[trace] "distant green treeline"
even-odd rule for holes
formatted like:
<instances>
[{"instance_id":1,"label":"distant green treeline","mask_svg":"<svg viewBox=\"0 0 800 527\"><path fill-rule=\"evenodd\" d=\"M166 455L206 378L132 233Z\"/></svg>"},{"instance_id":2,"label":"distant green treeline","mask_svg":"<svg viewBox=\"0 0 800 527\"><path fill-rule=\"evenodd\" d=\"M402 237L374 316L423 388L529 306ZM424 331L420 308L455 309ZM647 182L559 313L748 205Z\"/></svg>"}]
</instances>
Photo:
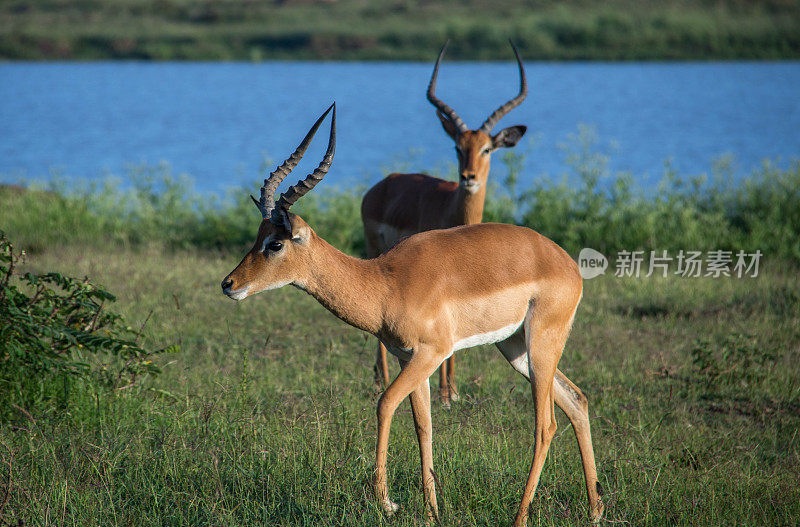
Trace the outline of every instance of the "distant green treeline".
<instances>
[{"instance_id":1,"label":"distant green treeline","mask_svg":"<svg viewBox=\"0 0 800 527\"><path fill-rule=\"evenodd\" d=\"M555 1L547 0L463 0L459 2L394 0L283 0L252 2L228 0L38 0L0 1L0 58L36 60L83 60L106 59L183 60L343 59L429 60L445 40L451 39L450 59L497 60L509 58L507 39L512 37L527 60L800 59L800 3L795 0L662 0Z\"/></svg>"}]
</instances>

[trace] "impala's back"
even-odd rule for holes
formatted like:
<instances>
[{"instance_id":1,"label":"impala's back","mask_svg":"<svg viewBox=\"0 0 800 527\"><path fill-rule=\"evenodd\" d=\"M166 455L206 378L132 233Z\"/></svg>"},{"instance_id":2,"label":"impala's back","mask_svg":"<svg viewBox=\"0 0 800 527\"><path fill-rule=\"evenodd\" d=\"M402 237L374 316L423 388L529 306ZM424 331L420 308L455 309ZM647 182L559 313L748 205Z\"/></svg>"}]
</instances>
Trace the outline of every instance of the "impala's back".
<instances>
[{"instance_id":1,"label":"impala's back","mask_svg":"<svg viewBox=\"0 0 800 527\"><path fill-rule=\"evenodd\" d=\"M535 313L562 312L574 313L581 296L582 281L577 264L565 251L552 241L525 227L501 224L477 224L421 233L402 241L375 261L394 285L391 289L397 298L389 317L394 321L393 330L409 323L408 331L414 335L427 334L433 341L444 332L452 335L453 350L501 340L509 336L521 326L532 302ZM444 321L445 327L433 325L422 331L415 325L411 327L409 321ZM401 347L413 347L414 342L406 342Z\"/></svg>"},{"instance_id":2,"label":"impala's back","mask_svg":"<svg viewBox=\"0 0 800 527\"><path fill-rule=\"evenodd\" d=\"M423 174L399 174L395 173L388 176L370 189L362 200L361 213L368 245L370 249L368 256L373 257L388 250L400 240L418 232L454 226L451 218L456 211L451 196L458 191L458 184Z\"/></svg>"}]
</instances>

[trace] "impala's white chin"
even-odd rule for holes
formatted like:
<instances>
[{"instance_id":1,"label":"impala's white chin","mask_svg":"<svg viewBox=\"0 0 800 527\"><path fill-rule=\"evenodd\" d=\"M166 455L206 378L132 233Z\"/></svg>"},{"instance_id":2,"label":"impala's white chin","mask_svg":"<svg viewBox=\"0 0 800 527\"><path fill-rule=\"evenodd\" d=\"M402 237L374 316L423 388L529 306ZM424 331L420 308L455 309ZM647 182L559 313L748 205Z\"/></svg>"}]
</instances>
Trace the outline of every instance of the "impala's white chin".
<instances>
[{"instance_id":1,"label":"impala's white chin","mask_svg":"<svg viewBox=\"0 0 800 527\"><path fill-rule=\"evenodd\" d=\"M250 287L251 286L247 286L247 287L235 290L230 291L225 291L225 294L230 298L234 300L239 301L245 298L249 295Z\"/></svg>"},{"instance_id":2,"label":"impala's white chin","mask_svg":"<svg viewBox=\"0 0 800 527\"><path fill-rule=\"evenodd\" d=\"M480 187L480 183L462 183L461 185L467 193L472 194L473 194L477 193Z\"/></svg>"},{"instance_id":3,"label":"impala's white chin","mask_svg":"<svg viewBox=\"0 0 800 527\"><path fill-rule=\"evenodd\" d=\"M280 288L281 288L293 282L286 280L288 281L283 281L274 283L264 288L257 292L273 290Z\"/></svg>"},{"instance_id":4,"label":"impala's white chin","mask_svg":"<svg viewBox=\"0 0 800 527\"><path fill-rule=\"evenodd\" d=\"M224 290L223 292L230 298L234 300L239 301L251 295L270 290L280 288L291 283L290 281L281 281L267 286L261 289L253 290L252 284L236 290Z\"/></svg>"}]
</instances>

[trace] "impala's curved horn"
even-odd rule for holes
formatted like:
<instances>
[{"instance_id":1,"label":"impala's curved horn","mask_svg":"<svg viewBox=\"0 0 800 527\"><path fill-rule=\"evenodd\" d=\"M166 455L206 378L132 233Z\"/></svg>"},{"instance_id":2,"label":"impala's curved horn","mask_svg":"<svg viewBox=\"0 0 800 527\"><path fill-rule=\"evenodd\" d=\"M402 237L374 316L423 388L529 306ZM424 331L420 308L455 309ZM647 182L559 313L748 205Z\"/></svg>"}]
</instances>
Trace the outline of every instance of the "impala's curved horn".
<instances>
[{"instance_id":1,"label":"impala's curved horn","mask_svg":"<svg viewBox=\"0 0 800 527\"><path fill-rule=\"evenodd\" d=\"M255 203L262 215L264 219L270 218L275 205L273 197L279 185L298 163L302 158L317 130L327 115L334 106L332 104L321 117L319 117L297 148L286 161L272 172L267 179L265 179L260 191L260 199L250 196Z\"/></svg>"},{"instance_id":2,"label":"impala's curved horn","mask_svg":"<svg viewBox=\"0 0 800 527\"><path fill-rule=\"evenodd\" d=\"M305 178L289 188L286 192L282 193L271 213L271 220L277 224L283 224L283 216L294 203L317 185L327 173L331 165L334 156L336 139L336 110L334 102L329 109L323 115L321 119L332 109L333 110L329 140L327 150L322 160L314 171Z\"/></svg>"},{"instance_id":3,"label":"impala's curved horn","mask_svg":"<svg viewBox=\"0 0 800 527\"><path fill-rule=\"evenodd\" d=\"M488 134L500 119L504 116L511 110L523 102L527 94L527 82L523 64L517 49L513 42L509 39L511 45L517 60L520 78L520 87L518 95L501 106L492 113L481 126L480 131Z\"/></svg>"},{"instance_id":4,"label":"impala's curved horn","mask_svg":"<svg viewBox=\"0 0 800 527\"><path fill-rule=\"evenodd\" d=\"M442 48L438 56L429 84L427 92L427 99L444 115L456 126L460 133L468 131L467 126L454 110L441 100L435 96L435 91L439 66L446 49L448 42L446 42Z\"/></svg>"}]
</instances>

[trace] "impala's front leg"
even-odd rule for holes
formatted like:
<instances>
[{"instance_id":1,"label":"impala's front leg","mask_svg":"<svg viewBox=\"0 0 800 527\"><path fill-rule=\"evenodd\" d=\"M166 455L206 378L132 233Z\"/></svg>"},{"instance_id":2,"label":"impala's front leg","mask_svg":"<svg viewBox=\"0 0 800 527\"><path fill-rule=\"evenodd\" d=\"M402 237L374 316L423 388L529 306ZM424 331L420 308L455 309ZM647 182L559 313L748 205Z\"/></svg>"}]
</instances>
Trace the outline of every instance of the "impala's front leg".
<instances>
[{"instance_id":1,"label":"impala's front leg","mask_svg":"<svg viewBox=\"0 0 800 527\"><path fill-rule=\"evenodd\" d=\"M375 491L383 509L388 514L394 513L400 507L389 499L386 464L387 464L388 442L392 418L401 401L428 379L442 360L442 355L437 353L431 348L421 348L414 351L412 358L404 367L398 376L385 391L378 402L377 413L378 422L376 448ZM430 463L432 466L432 455Z\"/></svg>"},{"instance_id":2,"label":"impala's front leg","mask_svg":"<svg viewBox=\"0 0 800 527\"><path fill-rule=\"evenodd\" d=\"M433 468L432 443L432 424L430 404L430 384L429 379L425 379L410 395L413 417L420 450L422 483L426 512L426 520L431 523L438 515L438 506L436 497L435 482Z\"/></svg>"}]
</instances>

